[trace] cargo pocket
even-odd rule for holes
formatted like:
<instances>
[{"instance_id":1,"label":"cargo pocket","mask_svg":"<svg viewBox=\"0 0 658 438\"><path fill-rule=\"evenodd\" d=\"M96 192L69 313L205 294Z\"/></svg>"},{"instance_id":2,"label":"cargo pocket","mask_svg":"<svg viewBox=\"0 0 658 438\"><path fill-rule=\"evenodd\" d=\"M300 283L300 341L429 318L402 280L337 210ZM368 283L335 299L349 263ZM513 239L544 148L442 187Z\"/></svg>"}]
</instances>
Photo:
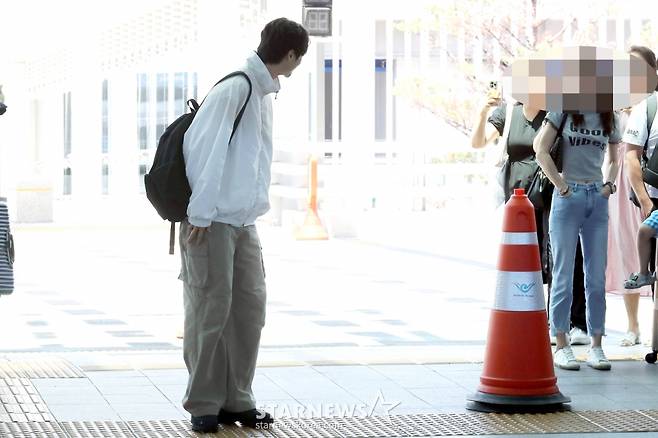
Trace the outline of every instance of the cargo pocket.
<instances>
[{"instance_id":1,"label":"cargo pocket","mask_svg":"<svg viewBox=\"0 0 658 438\"><path fill-rule=\"evenodd\" d=\"M202 243L196 244L189 244L185 243L183 248L181 272L179 278L190 286L198 288L203 288L207 287L209 275L209 248L208 237L206 234Z\"/></svg>"}]
</instances>

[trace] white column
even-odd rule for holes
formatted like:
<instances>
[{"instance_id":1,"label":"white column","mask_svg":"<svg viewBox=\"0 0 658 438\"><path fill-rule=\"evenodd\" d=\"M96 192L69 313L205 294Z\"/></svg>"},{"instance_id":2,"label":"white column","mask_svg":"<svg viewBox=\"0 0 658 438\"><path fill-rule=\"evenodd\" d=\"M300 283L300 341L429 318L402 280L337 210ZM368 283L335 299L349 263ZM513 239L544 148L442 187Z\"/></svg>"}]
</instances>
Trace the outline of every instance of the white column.
<instances>
[{"instance_id":1,"label":"white column","mask_svg":"<svg viewBox=\"0 0 658 438\"><path fill-rule=\"evenodd\" d=\"M386 22L386 139L389 143L393 141L393 127L395 122L393 110L393 92L394 82L393 78L394 60L394 52L393 48L394 40L394 22L390 17Z\"/></svg>"},{"instance_id":2,"label":"white column","mask_svg":"<svg viewBox=\"0 0 658 438\"><path fill-rule=\"evenodd\" d=\"M341 117L340 118L341 106L340 89L341 85L340 80L340 67L342 55L342 40L340 34L340 23L335 14L333 19L332 42L333 40L332 55L332 142L337 143L339 140Z\"/></svg>"},{"instance_id":3,"label":"white column","mask_svg":"<svg viewBox=\"0 0 658 438\"><path fill-rule=\"evenodd\" d=\"M315 125L313 141L318 142L323 142L325 138L325 69L324 65L325 55L325 43L321 40L316 43L317 47L314 72L313 85L315 89L315 106L314 104Z\"/></svg>"},{"instance_id":4,"label":"white column","mask_svg":"<svg viewBox=\"0 0 658 438\"><path fill-rule=\"evenodd\" d=\"M616 49L620 51L625 50L625 22L626 20L624 16L617 16L615 20L616 30Z\"/></svg>"},{"instance_id":5,"label":"white column","mask_svg":"<svg viewBox=\"0 0 658 438\"><path fill-rule=\"evenodd\" d=\"M114 201L124 200L129 197L134 197L138 192L138 141L137 118L137 78L135 73L127 72L112 75L109 84L109 151L108 155L109 175L109 196Z\"/></svg>"},{"instance_id":6,"label":"white column","mask_svg":"<svg viewBox=\"0 0 658 438\"><path fill-rule=\"evenodd\" d=\"M607 46L607 15L605 15L600 18L599 19L597 25L598 29L598 44L601 48Z\"/></svg>"},{"instance_id":7,"label":"white column","mask_svg":"<svg viewBox=\"0 0 658 438\"><path fill-rule=\"evenodd\" d=\"M370 2L361 2L369 4L352 8L343 15L343 41L347 42L343 47L343 138L349 149L362 148L373 141L374 135L374 54L375 21L366 13L371 6Z\"/></svg>"},{"instance_id":8,"label":"white column","mask_svg":"<svg viewBox=\"0 0 658 438\"><path fill-rule=\"evenodd\" d=\"M101 189L101 123L102 83L96 75L89 77L77 77L74 81L71 91L71 125L72 197L77 203L87 203L100 197Z\"/></svg>"},{"instance_id":9,"label":"white column","mask_svg":"<svg viewBox=\"0 0 658 438\"><path fill-rule=\"evenodd\" d=\"M254 43L251 38L247 43L240 38L241 32L239 14L239 2L235 0L199 0L199 17L198 40L196 57L199 67L198 86L200 102L214 84L226 74L241 66L248 55L248 49L254 50L258 47L247 47Z\"/></svg>"},{"instance_id":10,"label":"white column","mask_svg":"<svg viewBox=\"0 0 658 438\"><path fill-rule=\"evenodd\" d=\"M367 204L364 176L369 172L368 167L371 163L371 154L374 141L374 126L375 68L374 64L375 40L375 21L368 12L371 8L376 7L376 3L368 0L355 3L341 2L342 40L346 42L342 46L343 75L342 106L342 131L343 159L342 174L335 177L334 184L332 214L330 218L332 233L336 236L355 236L357 232L357 223L359 214Z\"/></svg>"}]
</instances>

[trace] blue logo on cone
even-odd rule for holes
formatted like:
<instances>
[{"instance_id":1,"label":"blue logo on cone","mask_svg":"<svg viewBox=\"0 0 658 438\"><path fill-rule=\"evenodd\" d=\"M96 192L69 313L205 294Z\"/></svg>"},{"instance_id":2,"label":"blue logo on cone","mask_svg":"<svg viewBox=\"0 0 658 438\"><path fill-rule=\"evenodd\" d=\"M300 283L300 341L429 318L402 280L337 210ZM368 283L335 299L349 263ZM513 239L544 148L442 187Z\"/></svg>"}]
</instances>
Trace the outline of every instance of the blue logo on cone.
<instances>
[{"instance_id":1,"label":"blue logo on cone","mask_svg":"<svg viewBox=\"0 0 658 438\"><path fill-rule=\"evenodd\" d=\"M526 284L514 283L514 286L518 289L523 293L525 294L530 292L534 287L537 284L533 282L534 283Z\"/></svg>"}]
</instances>

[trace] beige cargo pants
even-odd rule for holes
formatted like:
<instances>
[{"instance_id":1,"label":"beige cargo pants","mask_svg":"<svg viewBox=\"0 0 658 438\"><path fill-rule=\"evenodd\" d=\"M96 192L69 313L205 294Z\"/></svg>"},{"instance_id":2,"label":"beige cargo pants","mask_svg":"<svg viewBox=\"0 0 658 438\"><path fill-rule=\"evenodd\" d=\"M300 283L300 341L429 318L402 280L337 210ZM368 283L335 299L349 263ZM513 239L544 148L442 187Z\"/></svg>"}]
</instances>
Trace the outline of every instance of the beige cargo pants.
<instances>
[{"instance_id":1,"label":"beige cargo pants","mask_svg":"<svg viewBox=\"0 0 658 438\"><path fill-rule=\"evenodd\" d=\"M179 243L181 251L182 265L180 278L184 284L184 303L185 315L183 348L185 361L189 374L187 389L183 399L183 406L192 416L216 415L220 409L236 412L256 408L251 386L254 376L261 334L265 321L266 295L265 274L259 237L255 226L236 227L214 221L201 244L187 244L191 226L185 220L180 227Z\"/></svg>"}]
</instances>

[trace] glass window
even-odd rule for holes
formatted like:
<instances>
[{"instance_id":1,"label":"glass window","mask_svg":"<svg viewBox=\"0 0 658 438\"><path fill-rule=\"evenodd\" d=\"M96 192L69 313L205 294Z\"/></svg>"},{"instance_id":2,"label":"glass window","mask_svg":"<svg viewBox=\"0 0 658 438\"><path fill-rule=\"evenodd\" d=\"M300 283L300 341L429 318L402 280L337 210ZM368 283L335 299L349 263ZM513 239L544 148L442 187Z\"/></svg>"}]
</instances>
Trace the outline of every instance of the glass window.
<instances>
[{"instance_id":1,"label":"glass window","mask_svg":"<svg viewBox=\"0 0 658 438\"><path fill-rule=\"evenodd\" d=\"M108 195L109 193L109 165L105 163L103 164L102 165L102 194L104 195Z\"/></svg>"},{"instance_id":2,"label":"glass window","mask_svg":"<svg viewBox=\"0 0 658 438\"><path fill-rule=\"evenodd\" d=\"M139 189L141 194L145 193L145 190L144 177L148 170L148 165L144 164L140 164L139 167Z\"/></svg>"},{"instance_id":3,"label":"glass window","mask_svg":"<svg viewBox=\"0 0 658 438\"><path fill-rule=\"evenodd\" d=\"M72 149L71 140L71 91L63 94L63 133L63 142L64 156L66 157L70 154Z\"/></svg>"},{"instance_id":4,"label":"glass window","mask_svg":"<svg viewBox=\"0 0 658 438\"><path fill-rule=\"evenodd\" d=\"M187 112L186 104L188 88L187 90L188 73L176 73L174 77L174 113L176 117L177 117Z\"/></svg>"},{"instance_id":5,"label":"glass window","mask_svg":"<svg viewBox=\"0 0 658 438\"><path fill-rule=\"evenodd\" d=\"M155 144L157 144L158 140L168 125L168 73L162 73L161 74L157 74L156 79L157 86L156 91L156 117Z\"/></svg>"},{"instance_id":6,"label":"glass window","mask_svg":"<svg viewBox=\"0 0 658 438\"><path fill-rule=\"evenodd\" d=\"M198 101L198 76L196 72L192 73L192 93L190 97L188 94L188 99L192 98Z\"/></svg>"},{"instance_id":7,"label":"glass window","mask_svg":"<svg viewBox=\"0 0 658 438\"><path fill-rule=\"evenodd\" d=\"M149 111L149 97L148 76L145 74L139 74L137 77L138 84L137 85L137 101L138 105L137 110L137 129L139 149L144 150L148 149L149 143L148 139Z\"/></svg>"},{"instance_id":8,"label":"glass window","mask_svg":"<svg viewBox=\"0 0 658 438\"><path fill-rule=\"evenodd\" d=\"M63 195L71 195L72 193L72 175L71 168L69 167L65 167L63 173Z\"/></svg>"},{"instance_id":9,"label":"glass window","mask_svg":"<svg viewBox=\"0 0 658 438\"><path fill-rule=\"evenodd\" d=\"M107 79L103 81L102 88L102 153L108 153L109 149L109 106L108 108L109 98L108 81Z\"/></svg>"}]
</instances>

